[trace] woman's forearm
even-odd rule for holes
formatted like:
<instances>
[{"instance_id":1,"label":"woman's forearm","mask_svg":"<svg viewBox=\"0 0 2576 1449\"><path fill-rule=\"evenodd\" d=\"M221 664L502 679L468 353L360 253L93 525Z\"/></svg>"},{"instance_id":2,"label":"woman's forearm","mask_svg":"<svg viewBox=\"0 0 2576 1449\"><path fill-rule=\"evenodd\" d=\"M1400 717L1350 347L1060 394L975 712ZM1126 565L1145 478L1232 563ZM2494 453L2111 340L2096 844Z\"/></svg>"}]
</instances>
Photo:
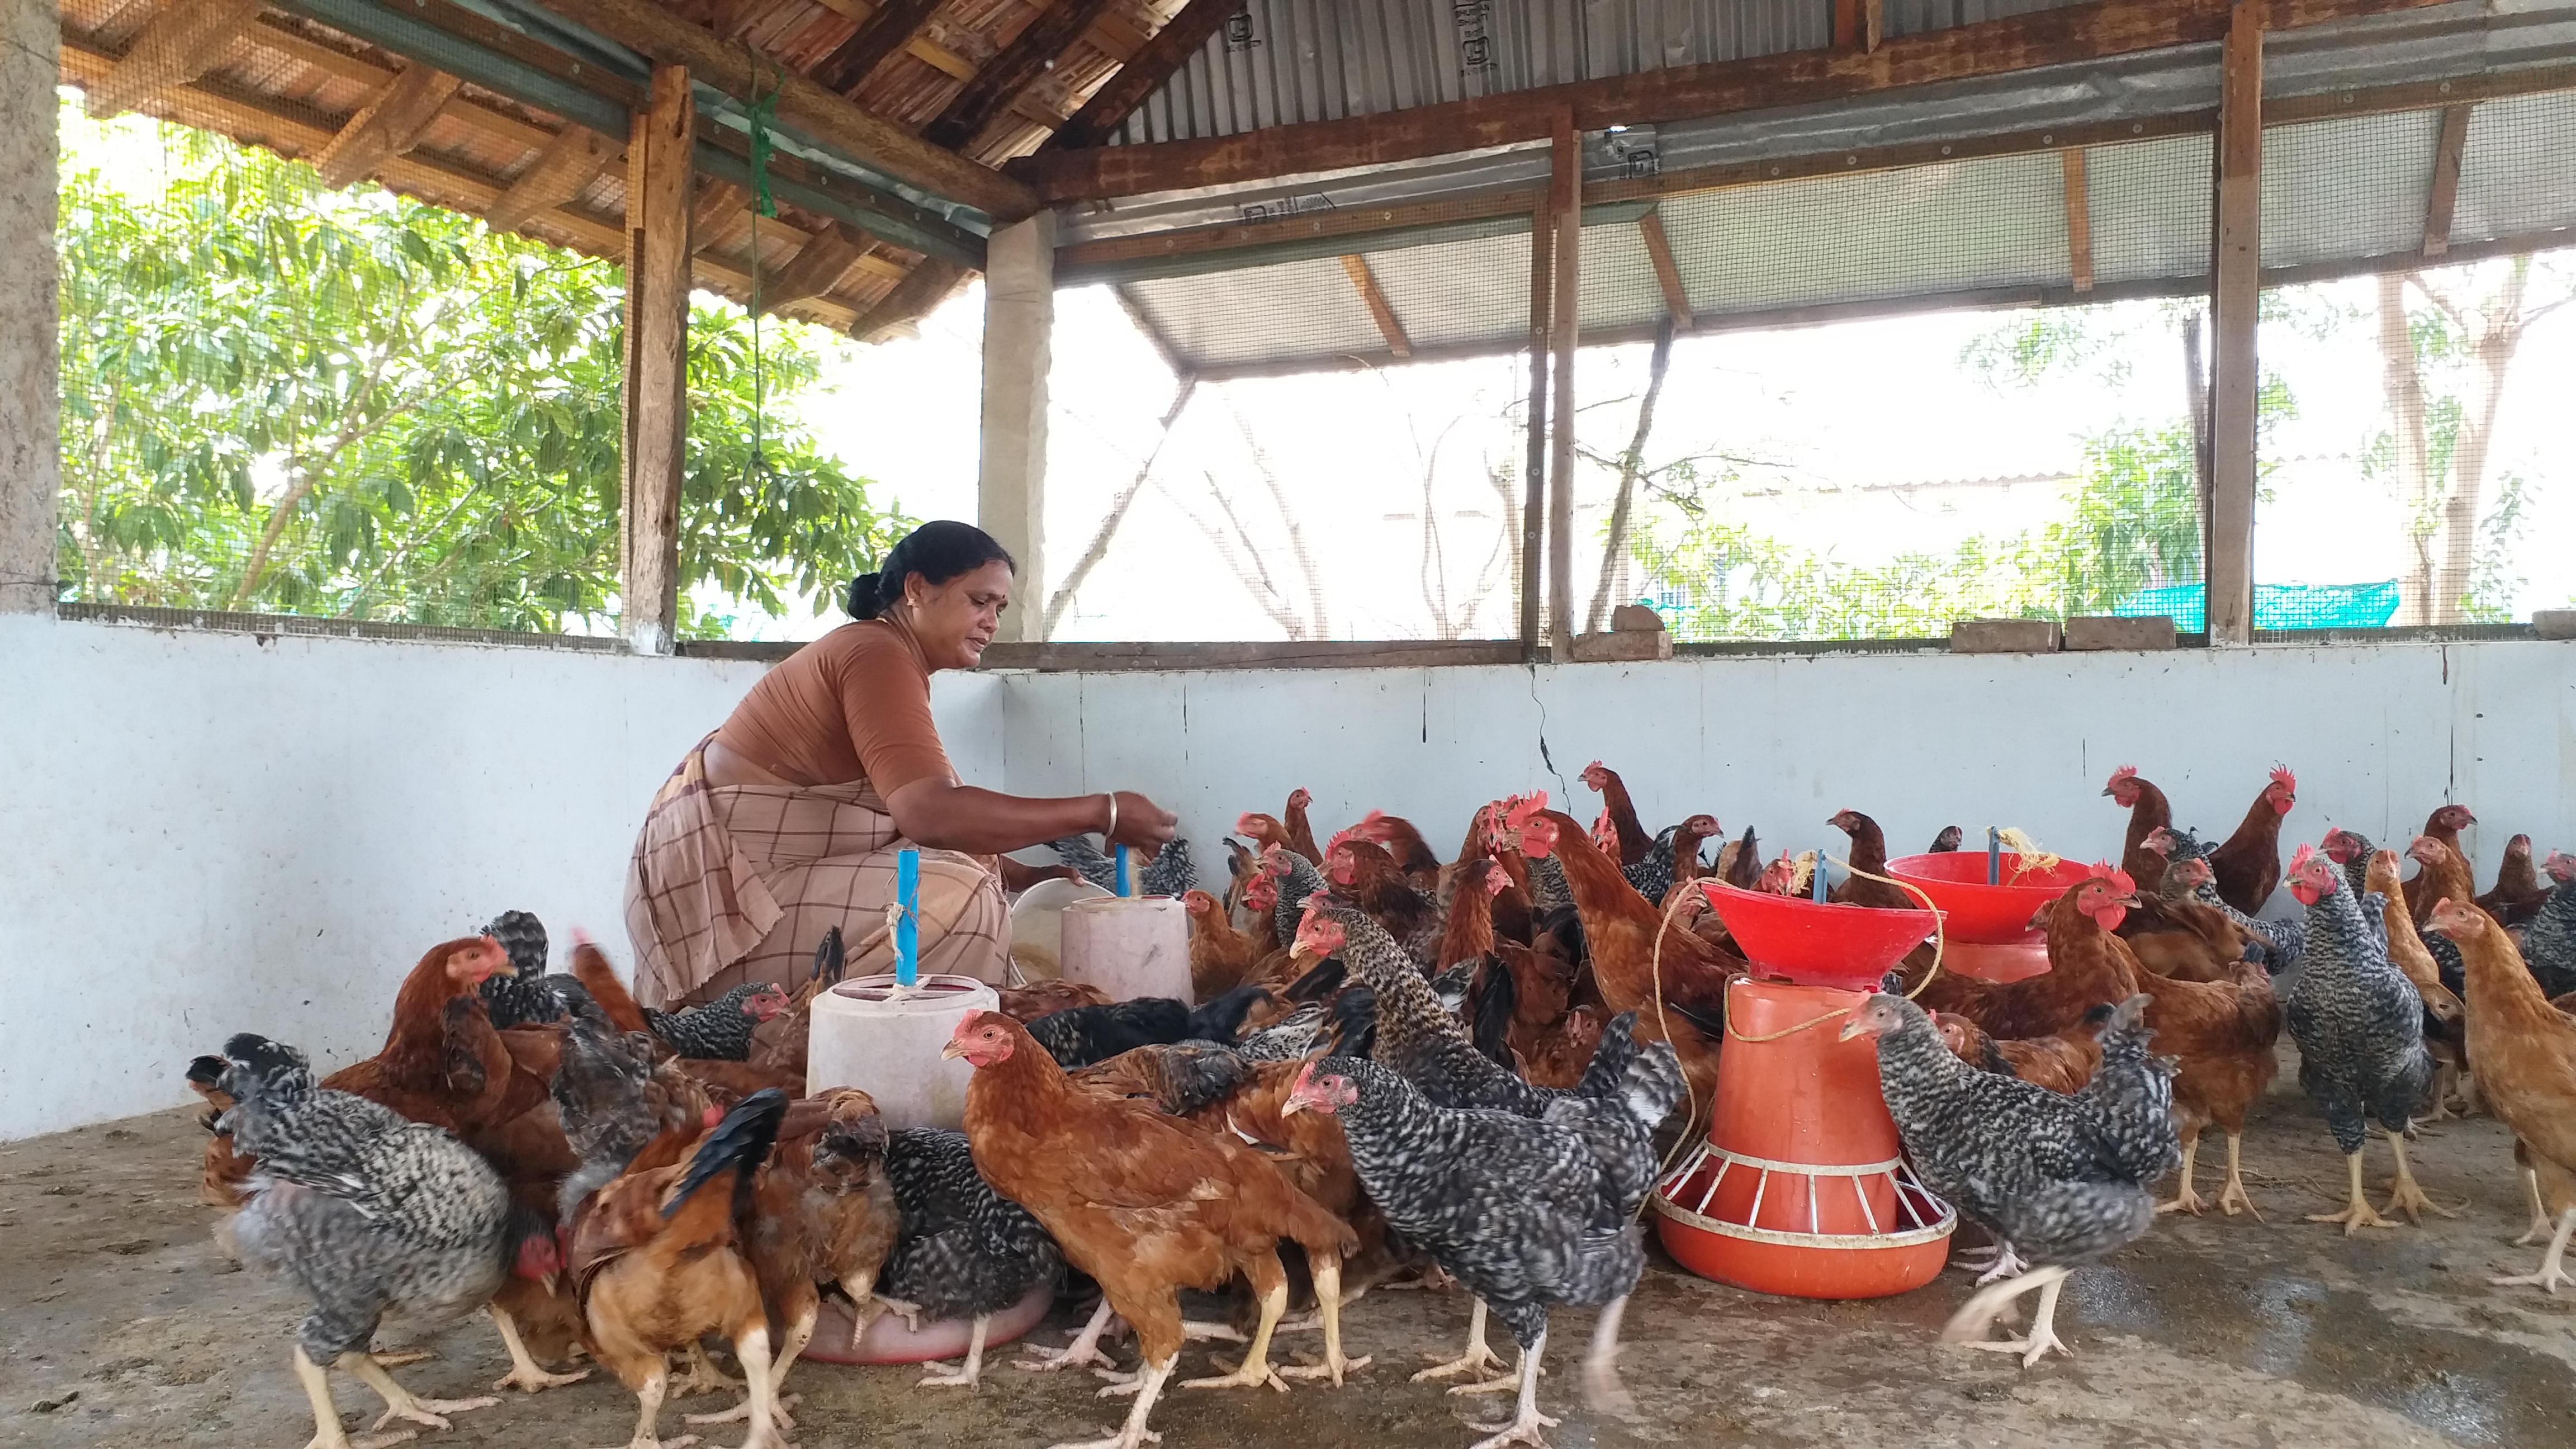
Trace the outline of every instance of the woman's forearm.
<instances>
[{"instance_id":1,"label":"woman's forearm","mask_svg":"<svg viewBox=\"0 0 2576 1449\"><path fill-rule=\"evenodd\" d=\"M1019 850L1069 836L1102 832L1110 822L1107 794L1054 798L1017 797L986 789L927 779L908 784L888 797L887 804L902 835L924 847L980 854L997 854Z\"/></svg>"}]
</instances>

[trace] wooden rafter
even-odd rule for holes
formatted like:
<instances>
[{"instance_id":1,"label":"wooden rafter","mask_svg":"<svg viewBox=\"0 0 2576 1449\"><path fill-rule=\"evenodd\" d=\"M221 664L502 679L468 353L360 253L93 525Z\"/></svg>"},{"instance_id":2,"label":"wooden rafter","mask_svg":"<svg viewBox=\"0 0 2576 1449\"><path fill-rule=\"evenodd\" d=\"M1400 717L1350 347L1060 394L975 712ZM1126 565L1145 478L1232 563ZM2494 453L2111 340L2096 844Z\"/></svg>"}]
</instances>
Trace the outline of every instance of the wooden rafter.
<instances>
[{"instance_id":1,"label":"wooden rafter","mask_svg":"<svg viewBox=\"0 0 2576 1449\"><path fill-rule=\"evenodd\" d=\"M1363 256L1356 254L1345 254L1339 260L1371 315L1391 354L1398 359L1410 358L1413 350L1411 342Z\"/></svg>"},{"instance_id":2,"label":"wooden rafter","mask_svg":"<svg viewBox=\"0 0 2576 1449\"><path fill-rule=\"evenodd\" d=\"M2260 294L2263 30L2256 0L2239 0L2223 46L2220 126L2217 138L2212 313L2212 459L2208 529L2204 536L2207 630L2212 644L2251 643L2252 536L2257 468L2258 320Z\"/></svg>"},{"instance_id":3,"label":"wooden rafter","mask_svg":"<svg viewBox=\"0 0 2576 1449\"><path fill-rule=\"evenodd\" d=\"M2062 151L2064 206L2072 289L2079 294L2089 293L2095 284L2085 149L2072 146Z\"/></svg>"},{"instance_id":4,"label":"wooden rafter","mask_svg":"<svg viewBox=\"0 0 2576 1449\"><path fill-rule=\"evenodd\" d=\"M954 292L968 275L964 268L940 258L924 257L883 297L861 314L848 330L862 342L877 343L910 329Z\"/></svg>"},{"instance_id":5,"label":"wooden rafter","mask_svg":"<svg viewBox=\"0 0 2576 1449\"><path fill-rule=\"evenodd\" d=\"M2227 30L2227 7L2212 0L2090 0L2084 3L1890 39L1876 53L1812 50L1659 69L1343 119L1277 126L1226 137L1043 153L1010 164L1048 203L1088 200L1385 164L1544 139L1557 108L1572 107L1578 129L1684 121L2220 40ZM2359 16L2420 8L2443 0L2260 0L2266 29L2283 30Z\"/></svg>"},{"instance_id":6,"label":"wooden rafter","mask_svg":"<svg viewBox=\"0 0 2576 1449\"><path fill-rule=\"evenodd\" d=\"M492 206L482 214L487 225L496 231L514 231L533 215L568 202L604 173L618 153L617 143L579 126L569 126L541 152L538 160L513 179Z\"/></svg>"},{"instance_id":7,"label":"wooden rafter","mask_svg":"<svg viewBox=\"0 0 2576 1449\"><path fill-rule=\"evenodd\" d=\"M1840 49L1875 52L1884 38L1883 0L1833 0L1833 45Z\"/></svg>"},{"instance_id":8,"label":"wooden rafter","mask_svg":"<svg viewBox=\"0 0 2576 1449\"><path fill-rule=\"evenodd\" d=\"M1090 147L1102 144L1128 116L1208 42L1229 16L1241 10L1246 0L1192 0L1110 78L1040 149L1049 150Z\"/></svg>"},{"instance_id":9,"label":"wooden rafter","mask_svg":"<svg viewBox=\"0 0 2576 1449\"><path fill-rule=\"evenodd\" d=\"M461 87L460 77L418 62L406 65L375 98L348 120L314 163L327 187L342 189L366 177L390 158L410 151Z\"/></svg>"},{"instance_id":10,"label":"wooden rafter","mask_svg":"<svg viewBox=\"0 0 2576 1449\"><path fill-rule=\"evenodd\" d=\"M762 280L759 296L764 311L828 293L872 245L870 239L848 226L836 223L815 233L776 274Z\"/></svg>"},{"instance_id":11,"label":"wooden rafter","mask_svg":"<svg viewBox=\"0 0 2576 1449\"><path fill-rule=\"evenodd\" d=\"M933 145L954 149L968 143L1048 70L1109 6L1113 0L1060 0L1040 13L954 96L940 114L923 131L923 139Z\"/></svg>"},{"instance_id":12,"label":"wooden rafter","mask_svg":"<svg viewBox=\"0 0 2576 1449\"><path fill-rule=\"evenodd\" d=\"M817 82L844 96L854 96L882 64L911 45L942 0L886 0L847 39L814 67L812 73Z\"/></svg>"},{"instance_id":13,"label":"wooden rafter","mask_svg":"<svg viewBox=\"0 0 2576 1449\"><path fill-rule=\"evenodd\" d=\"M1637 223L1668 312L1678 330L1688 332L1695 324L1684 284L1658 211L1650 209Z\"/></svg>"},{"instance_id":14,"label":"wooden rafter","mask_svg":"<svg viewBox=\"0 0 2576 1449\"><path fill-rule=\"evenodd\" d=\"M687 65L696 78L736 99L775 95L777 119L897 178L1000 218L1023 217L1039 208L1037 197L1025 186L950 150L931 144L802 75L765 58L750 58L742 47L727 44L712 33L647 0L547 0L550 8L663 63Z\"/></svg>"},{"instance_id":15,"label":"wooden rafter","mask_svg":"<svg viewBox=\"0 0 2576 1449\"><path fill-rule=\"evenodd\" d=\"M2428 196L2422 254L2428 258L2444 256L2449 249L2461 167L2473 106L2461 105L2443 108L2436 146L2435 163Z\"/></svg>"},{"instance_id":16,"label":"wooden rafter","mask_svg":"<svg viewBox=\"0 0 2576 1449\"><path fill-rule=\"evenodd\" d=\"M165 89L194 81L219 64L261 11L261 0L164 0L109 73L86 92L85 105L91 117L103 119L129 109Z\"/></svg>"}]
</instances>

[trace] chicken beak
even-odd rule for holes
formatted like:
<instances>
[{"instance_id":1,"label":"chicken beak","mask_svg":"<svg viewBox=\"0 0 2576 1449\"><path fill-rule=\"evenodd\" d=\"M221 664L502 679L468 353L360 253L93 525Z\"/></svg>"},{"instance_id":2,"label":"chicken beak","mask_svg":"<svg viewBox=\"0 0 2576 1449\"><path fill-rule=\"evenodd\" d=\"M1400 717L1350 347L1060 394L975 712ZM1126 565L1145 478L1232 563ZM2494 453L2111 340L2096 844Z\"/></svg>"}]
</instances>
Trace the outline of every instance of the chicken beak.
<instances>
[{"instance_id":1,"label":"chicken beak","mask_svg":"<svg viewBox=\"0 0 2576 1449\"><path fill-rule=\"evenodd\" d=\"M966 1048L959 1040L952 1038L943 1045L941 1055L943 1060L952 1060L961 1058L966 1055Z\"/></svg>"},{"instance_id":2,"label":"chicken beak","mask_svg":"<svg viewBox=\"0 0 2576 1449\"><path fill-rule=\"evenodd\" d=\"M1869 1034L1867 1022L1856 1013L1846 1021L1838 1033L1838 1040L1847 1042L1857 1037Z\"/></svg>"}]
</instances>

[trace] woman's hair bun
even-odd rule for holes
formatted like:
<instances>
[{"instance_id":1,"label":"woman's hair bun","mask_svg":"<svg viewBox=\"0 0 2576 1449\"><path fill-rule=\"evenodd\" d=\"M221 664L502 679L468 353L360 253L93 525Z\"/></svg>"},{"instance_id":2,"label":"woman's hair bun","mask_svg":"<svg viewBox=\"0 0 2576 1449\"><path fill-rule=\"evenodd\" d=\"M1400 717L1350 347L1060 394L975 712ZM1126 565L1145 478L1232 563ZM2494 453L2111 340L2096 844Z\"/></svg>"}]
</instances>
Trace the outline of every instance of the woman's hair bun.
<instances>
[{"instance_id":1,"label":"woman's hair bun","mask_svg":"<svg viewBox=\"0 0 2576 1449\"><path fill-rule=\"evenodd\" d=\"M851 583L846 601L847 611L853 619L866 620L878 617L885 604L880 596L881 574L872 572L857 576Z\"/></svg>"}]
</instances>

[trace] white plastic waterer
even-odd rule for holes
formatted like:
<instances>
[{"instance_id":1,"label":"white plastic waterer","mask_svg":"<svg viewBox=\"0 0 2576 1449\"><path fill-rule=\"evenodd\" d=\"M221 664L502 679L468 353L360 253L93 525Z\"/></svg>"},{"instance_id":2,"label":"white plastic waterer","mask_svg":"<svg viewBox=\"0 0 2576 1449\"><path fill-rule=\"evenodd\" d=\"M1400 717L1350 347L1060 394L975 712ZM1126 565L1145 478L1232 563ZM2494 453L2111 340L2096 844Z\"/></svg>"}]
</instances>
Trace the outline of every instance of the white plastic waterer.
<instances>
[{"instance_id":1,"label":"white plastic waterer","mask_svg":"<svg viewBox=\"0 0 2576 1449\"><path fill-rule=\"evenodd\" d=\"M1167 997L1189 1002L1193 1000L1188 958L1187 913L1180 901L1167 897L1102 897L1073 902L1060 913L1062 976L1098 987L1113 1000L1123 1001L1143 996Z\"/></svg>"},{"instance_id":2,"label":"white plastic waterer","mask_svg":"<svg viewBox=\"0 0 2576 1449\"><path fill-rule=\"evenodd\" d=\"M956 975L917 976L918 853L907 849L899 854L895 931L897 972L844 982L814 998L809 1029L807 1092L811 1094L838 1087L853 1087L870 1093L888 1127L960 1127L973 1068L966 1060L943 1060L941 1051L969 1012L998 1009L998 995L991 987L971 977Z\"/></svg>"}]
</instances>

